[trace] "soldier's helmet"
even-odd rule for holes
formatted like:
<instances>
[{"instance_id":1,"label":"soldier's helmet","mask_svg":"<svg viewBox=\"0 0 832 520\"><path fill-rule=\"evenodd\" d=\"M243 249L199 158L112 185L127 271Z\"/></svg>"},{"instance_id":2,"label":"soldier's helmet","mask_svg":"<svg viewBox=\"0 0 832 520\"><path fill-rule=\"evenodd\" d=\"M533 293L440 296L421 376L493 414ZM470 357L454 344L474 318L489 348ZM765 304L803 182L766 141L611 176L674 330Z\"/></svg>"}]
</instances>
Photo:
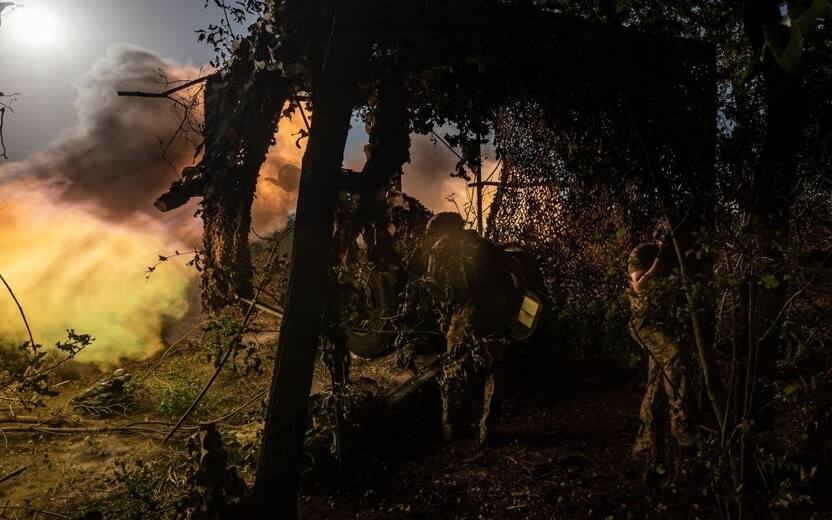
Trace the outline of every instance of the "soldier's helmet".
<instances>
[{"instance_id":1,"label":"soldier's helmet","mask_svg":"<svg viewBox=\"0 0 832 520\"><path fill-rule=\"evenodd\" d=\"M465 223L461 216L457 213L449 212L444 212L434 215L428 222L426 228L426 238L430 240L436 240L446 235L455 231L460 231L464 229Z\"/></svg>"}]
</instances>

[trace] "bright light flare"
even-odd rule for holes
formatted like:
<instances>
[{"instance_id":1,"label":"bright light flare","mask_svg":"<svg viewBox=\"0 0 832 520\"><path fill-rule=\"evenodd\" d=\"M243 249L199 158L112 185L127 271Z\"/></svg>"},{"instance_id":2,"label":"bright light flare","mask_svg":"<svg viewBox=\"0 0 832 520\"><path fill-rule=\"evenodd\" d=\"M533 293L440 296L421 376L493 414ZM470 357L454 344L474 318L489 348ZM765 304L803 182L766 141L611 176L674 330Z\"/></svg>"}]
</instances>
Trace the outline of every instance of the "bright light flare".
<instances>
[{"instance_id":1,"label":"bright light flare","mask_svg":"<svg viewBox=\"0 0 832 520\"><path fill-rule=\"evenodd\" d=\"M8 32L11 38L29 47L40 49L52 47L59 43L63 32L61 21L56 13L44 8L27 4L16 7L11 13L4 17L3 24L3 30Z\"/></svg>"}]
</instances>

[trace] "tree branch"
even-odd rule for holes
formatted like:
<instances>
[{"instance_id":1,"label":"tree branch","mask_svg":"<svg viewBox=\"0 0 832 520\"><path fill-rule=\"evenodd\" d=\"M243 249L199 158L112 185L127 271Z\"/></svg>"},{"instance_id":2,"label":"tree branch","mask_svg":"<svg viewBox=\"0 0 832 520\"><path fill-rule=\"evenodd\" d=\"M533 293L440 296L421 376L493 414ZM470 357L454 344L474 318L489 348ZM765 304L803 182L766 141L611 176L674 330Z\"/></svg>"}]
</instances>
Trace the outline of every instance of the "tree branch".
<instances>
[{"instance_id":1,"label":"tree branch","mask_svg":"<svg viewBox=\"0 0 832 520\"><path fill-rule=\"evenodd\" d=\"M32 346L34 347L36 344L30 327L24 311L20 303L12 289L3 276L0 273L0 279L7 289L12 298L17 306L27 331Z\"/></svg>"},{"instance_id":2,"label":"tree branch","mask_svg":"<svg viewBox=\"0 0 832 520\"><path fill-rule=\"evenodd\" d=\"M19 468L4 476L0 477L0 483L2 483L13 478L14 477L24 472L28 467L29 466L24 466Z\"/></svg>"},{"instance_id":3,"label":"tree branch","mask_svg":"<svg viewBox=\"0 0 832 520\"><path fill-rule=\"evenodd\" d=\"M134 97L157 98L168 98L175 93L205 81L213 74L209 74L195 79L178 86L159 93L154 93L139 91L117 91L117 95L123 97Z\"/></svg>"}]
</instances>

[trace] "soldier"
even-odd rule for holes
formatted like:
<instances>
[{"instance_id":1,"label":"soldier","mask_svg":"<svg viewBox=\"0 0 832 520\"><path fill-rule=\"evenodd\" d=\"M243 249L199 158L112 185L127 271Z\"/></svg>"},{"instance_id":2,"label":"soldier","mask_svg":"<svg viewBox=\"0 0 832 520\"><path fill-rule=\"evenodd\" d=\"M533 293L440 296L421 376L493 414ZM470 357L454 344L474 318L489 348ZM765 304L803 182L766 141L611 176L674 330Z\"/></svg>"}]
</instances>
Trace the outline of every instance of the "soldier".
<instances>
[{"instance_id":1,"label":"soldier","mask_svg":"<svg viewBox=\"0 0 832 520\"><path fill-rule=\"evenodd\" d=\"M688 359L688 352L680 343L679 322L674 320L673 309L678 303L679 290L670 285L668 279L677 263L671 240L666 235L653 243L640 244L631 252L628 262L628 270L631 289L630 299L632 312L631 333L636 342L646 349L649 360L648 377L640 412L641 425L631 454L635 458L647 457L655 461L658 455L657 433L662 427L654 418L667 405L671 434L682 451L686 451L696 445L696 437L690 422Z\"/></svg>"},{"instance_id":2,"label":"soldier","mask_svg":"<svg viewBox=\"0 0 832 520\"><path fill-rule=\"evenodd\" d=\"M515 305L511 275L500 264L500 250L475 232L464 228L464 221L457 213L439 213L428 222L424 243L427 254L426 277L431 285L441 317L442 329L446 336L447 356L441 379L443 404L442 417L443 436L449 441L458 435L465 380L477 373L485 373L483 411L479 429L479 441L483 446L492 440L498 404L502 390L503 357Z\"/></svg>"}]
</instances>

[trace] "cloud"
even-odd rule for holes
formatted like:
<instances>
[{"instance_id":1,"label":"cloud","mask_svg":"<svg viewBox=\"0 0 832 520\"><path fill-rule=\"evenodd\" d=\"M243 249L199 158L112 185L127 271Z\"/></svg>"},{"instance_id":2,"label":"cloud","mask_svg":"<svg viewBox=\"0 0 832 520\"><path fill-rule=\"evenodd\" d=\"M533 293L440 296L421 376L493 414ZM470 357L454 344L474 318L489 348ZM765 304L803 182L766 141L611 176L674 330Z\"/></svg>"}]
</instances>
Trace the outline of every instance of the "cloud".
<instances>
[{"instance_id":1,"label":"cloud","mask_svg":"<svg viewBox=\"0 0 832 520\"><path fill-rule=\"evenodd\" d=\"M300 177L300 167L307 140L298 140L300 130L305 128L305 124L298 114L290 119L284 117L279 121L278 130L275 136L276 144L271 147L261 170L252 211L252 227L261 236L281 229L285 224L290 214L295 211Z\"/></svg>"},{"instance_id":2,"label":"cloud","mask_svg":"<svg viewBox=\"0 0 832 520\"><path fill-rule=\"evenodd\" d=\"M0 271L11 284L29 316L36 339L47 346L62 338L69 327L94 335L98 341L82 358L112 365L123 356L143 358L163 345L162 329L173 319L183 318L188 310L188 288L195 276L179 258L161 265L148 281L144 270L155 262L159 254L186 249L199 242L199 220L192 218L194 206L177 214L161 214L151 204L177 175L161 156L158 140L174 135L181 118L166 100L117 97L116 89L159 91L159 70L172 79L195 77L200 71L181 66L135 47L115 46L76 82L79 125L64 132L57 140L29 158L0 167ZM20 340L23 332L14 304L7 298L0 298L0 339ZM167 159L178 168L190 162L194 147L183 140L172 144Z\"/></svg>"},{"instance_id":3,"label":"cloud","mask_svg":"<svg viewBox=\"0 0 832 520\"><path fill-rule=\"evenodd\" d=\"M83 360L115 364L122 357L146 357L163 346L162 328L170 320L183 318L188 310L187 288L194 275L184 267L184 261L176 258L162 266L146 281L144 270L155 261L157 253L175 247L161 223L146 222L144 227L115 225L75 204L60 201L58 193L38 182L18 180L3 184L0 201L0 271L13 288L25 310L37 341L48 346L65 337L65 331L71 328L94 335L96 343L81 355ZM13 302L5 294L0 300L0 340L23 341L25 332Z\"/></svg>"},{"instance_id":4,"label":"cloud","mask_svg":"<svg viewBox=\"0 0 832 520\"><path fill-rule=\"evenodd\" d=\"M457 211L457 207L465 214L467 205L474 192L467 186L468 181L450 176L455 170L457 158L441 144L434 143L429 137L421 135L411 135L411 163L404 166L403 191L420 200L423 204L434 212ZM497 164L495 160L488 157L489 149L484 148L483 177L487 177L494 169ZM494 187L484 188L483 194L485 214L495 192ZM490 181L499 181L498 171ZM469 221L473 223L474 215L472 212L469 216Z\"/></svg>"},{"instance_id":5,"label":"cloud","mask_svg":"<svg viewBox=\"0 0 832 520\"><path fill-rule=\"evenodd\" d=\"M170 80L197 77L199 70L164 60L151 52L127 45L118 45L113 47L74 83L79 92L75 104L80 125L63 133L57 140L26 160L2 168L2 176L45 181L56 187L63 201L87 205L110 221L123 221L141 214L155 212L151 202L179 175L176 170L189 163L193 154L193 144L181 139L174 141L166 155L167 160L162 158L160 139L165 141L175 134L182 117L182 111L174 109L171 101L152 98L118 97L115 91L121 89L155 91L163 90L159 74L162 70Z\"/></svg>"}]
</instances>

